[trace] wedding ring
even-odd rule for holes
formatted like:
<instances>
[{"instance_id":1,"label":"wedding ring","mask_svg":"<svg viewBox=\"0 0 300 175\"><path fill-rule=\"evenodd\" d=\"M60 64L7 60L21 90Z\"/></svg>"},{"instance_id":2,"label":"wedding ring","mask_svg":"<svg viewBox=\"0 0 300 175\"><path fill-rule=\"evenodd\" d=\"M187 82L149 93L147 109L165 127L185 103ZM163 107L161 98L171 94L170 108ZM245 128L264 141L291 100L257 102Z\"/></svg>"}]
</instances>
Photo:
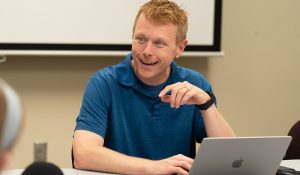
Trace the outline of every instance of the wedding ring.
<instances>
[{"instance_id":1,"label":"wedding ring","mask_svg":"<svg viewBox=\"0 0 300 175\"><path fill-rule=\"evenodd\" d=\"M185 88L187 91L187 92L191 90L191 88L189 88L186 86L181 88L181 89Z\"/></svg>"},{"instance_id":2,"label":"wedding ring","mask_svg":"<svg viewBox=\"0 0 300 175\"><path fill-rule=\"evenodd\" d=\"M186 90L189 91L193 88L189 87L186 87L188 86L184 87L188 89Z\"/></svg>"}]
</instances>

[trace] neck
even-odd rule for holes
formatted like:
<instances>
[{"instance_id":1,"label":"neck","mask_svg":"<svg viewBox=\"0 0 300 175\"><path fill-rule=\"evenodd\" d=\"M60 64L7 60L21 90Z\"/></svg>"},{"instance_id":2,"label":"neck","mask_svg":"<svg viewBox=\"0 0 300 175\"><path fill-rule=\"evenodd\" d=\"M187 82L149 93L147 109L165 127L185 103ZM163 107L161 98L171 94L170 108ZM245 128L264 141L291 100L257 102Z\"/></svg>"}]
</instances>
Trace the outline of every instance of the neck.
<instances>
[{"instance_id":1,"label":"neck","mask_svg":"<svg viewBox=\"0 0 300 175\"><path fill-rule=\"evenodd\" d=\"M164 74L159 75L155 77L147 79L142 79L137 76L137 78L145 84L151 86L156 86L161 84L165 82L166 82L169 77L171 71L171 67L168 67L164 73Z\"/></svg>"}]
</instances>

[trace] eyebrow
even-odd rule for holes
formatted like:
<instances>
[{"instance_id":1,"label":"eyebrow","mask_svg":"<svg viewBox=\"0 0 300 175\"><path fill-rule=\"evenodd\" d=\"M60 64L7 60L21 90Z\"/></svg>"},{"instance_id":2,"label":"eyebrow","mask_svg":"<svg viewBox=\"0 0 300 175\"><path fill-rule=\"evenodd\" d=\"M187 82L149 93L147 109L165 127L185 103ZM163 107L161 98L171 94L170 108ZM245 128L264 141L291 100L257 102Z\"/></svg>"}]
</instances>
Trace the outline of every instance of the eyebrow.
<instances>
[{"instance_id":1,"label":"eyebrow","mask_svg":"<svg viewBox=\"0 0 300 175\"><path fill-rule=\"evenodd\" d=\"M162 42L166 44L168 44L168 43L164 38L160 37L156 38L152 41L154 42L157 42L158 41ZM148 37L142 33L138 33L138 32L133 36L136 37L145 37L148 41Z\"/></svg>"},{"instance_id":2,"label":"eyebrow","mask_svg":"<svg viewBox=\"0 0 300 175\"><path fill-rule=\"evenodd\" d=\"M138 36L147 37L143 34L141 33L137 33L133 36Z\"/></svg>"}]
</instances>

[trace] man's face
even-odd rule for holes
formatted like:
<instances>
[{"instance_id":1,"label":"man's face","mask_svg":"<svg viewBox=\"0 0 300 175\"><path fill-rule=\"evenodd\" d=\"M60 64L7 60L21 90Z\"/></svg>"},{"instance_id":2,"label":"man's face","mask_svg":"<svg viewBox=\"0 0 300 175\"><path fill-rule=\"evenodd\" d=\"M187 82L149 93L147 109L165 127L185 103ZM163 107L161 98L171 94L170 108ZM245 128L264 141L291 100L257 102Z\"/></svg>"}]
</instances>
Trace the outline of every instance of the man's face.
<instances>
[{"instance_id":1,"label":"man's face","mask_svg":"<svg viewBox=\"0 0 300 175\"><path fill-rule=\"evenodd\" d=\"M149 85L158 85L166 81L169 75L170 71L170 65L174 58L178 58L181 54L186 46L187 42L186 40L179 44L179 46L176 42L177 38L177 26L171 23L167 24L162 24L152 23L146 19L142 13L137 20L135 28L133 35L132 46L132 56L133 58L131 63L134 71L137 77L143 82Z\"/></svg>"}]
</instances>

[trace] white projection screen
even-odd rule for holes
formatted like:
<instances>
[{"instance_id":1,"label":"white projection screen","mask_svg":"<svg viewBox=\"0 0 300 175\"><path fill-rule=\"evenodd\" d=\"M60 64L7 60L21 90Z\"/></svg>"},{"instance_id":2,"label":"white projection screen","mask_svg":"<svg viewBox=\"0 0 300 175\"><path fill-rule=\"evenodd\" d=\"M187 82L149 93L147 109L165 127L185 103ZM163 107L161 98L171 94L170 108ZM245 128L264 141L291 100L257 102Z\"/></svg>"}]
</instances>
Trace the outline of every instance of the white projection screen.
<instances>
[{"instance_id":1,"label":"white projection screen","mask_svg":"<svg viewBox=\"0 0 300 175\"><path fill-rule=\"evenodd\" d=\"M20 0L0 0L0 54L5 55L6 52L15 51L21 51L25 53L29 51L78 51L82 52L89 51L101 52L106 51L116 52L121 51L131 51L131 46L132 26L137 12L139 8L147 0ZM221 0L174 0L180 5L189 13L189 30L187 35L189 42L185 52L197 53L206 52L221 52L220 39L221 41Z\"/></svg>"}]
</instances>

